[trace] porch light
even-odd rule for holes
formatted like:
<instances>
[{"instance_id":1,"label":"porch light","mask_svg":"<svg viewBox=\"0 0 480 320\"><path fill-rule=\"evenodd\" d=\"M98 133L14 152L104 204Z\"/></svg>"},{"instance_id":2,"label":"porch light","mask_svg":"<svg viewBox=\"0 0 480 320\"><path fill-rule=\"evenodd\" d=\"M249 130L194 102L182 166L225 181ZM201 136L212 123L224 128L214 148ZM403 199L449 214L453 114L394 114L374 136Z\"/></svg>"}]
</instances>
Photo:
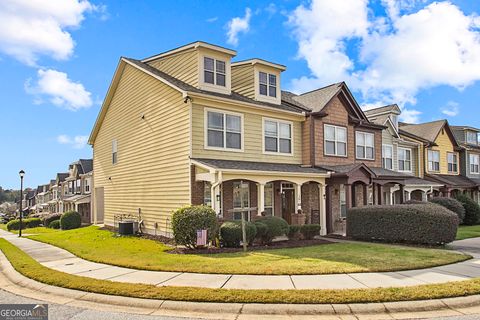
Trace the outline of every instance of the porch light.
<instances>
[{"instance_id":1,"label":"porch light","mask_svg":"<svg viewBox=\"0 0 480 320\"><path fill-rule=\"evenodd\" d=\"M216 200L219 201L221 200L221 195L219 194L216 195Z\"/></svg>"}]
</instances>

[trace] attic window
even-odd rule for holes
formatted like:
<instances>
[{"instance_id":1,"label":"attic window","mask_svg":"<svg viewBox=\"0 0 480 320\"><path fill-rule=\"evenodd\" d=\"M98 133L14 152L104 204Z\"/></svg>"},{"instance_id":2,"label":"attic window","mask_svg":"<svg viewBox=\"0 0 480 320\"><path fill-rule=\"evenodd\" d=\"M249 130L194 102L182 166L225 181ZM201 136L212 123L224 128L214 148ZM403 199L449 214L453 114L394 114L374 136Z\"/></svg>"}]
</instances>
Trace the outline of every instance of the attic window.
<instances>
[{"instance_id":1,"label":"attic window","mask_svg":"<svg viewBox=\"0 0 480 320\"><path fill-rule=\"evenodd\" d=\"M226 74L225 61L213 59L214 58L204 57L204 83L214 84L225 87L226 83Z\"/></svg>"},{"instance_id":2,"label":"attic window","mask_svg":"<svg viewBox=\"0 0 480 320\"><path fill-rule=\"evenodd\" d=\"M273 74L269 74L264 72L259 72L259 91L260 95L268 96L276 98L277 94L277 76Z\"/></svg>"}]
</instances>

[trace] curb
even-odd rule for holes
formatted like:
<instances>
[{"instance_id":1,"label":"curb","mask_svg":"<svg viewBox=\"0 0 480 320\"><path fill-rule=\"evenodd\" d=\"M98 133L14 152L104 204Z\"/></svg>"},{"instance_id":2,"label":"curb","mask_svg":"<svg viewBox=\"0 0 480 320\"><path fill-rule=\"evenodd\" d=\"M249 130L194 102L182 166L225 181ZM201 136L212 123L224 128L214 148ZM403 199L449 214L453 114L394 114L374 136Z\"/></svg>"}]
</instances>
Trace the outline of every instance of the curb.
<instances>
[{"instance_id":1,"label":"curb","mask_svg":"<svg viewBox=\"0 0 480 320\"><path fill-rule=\"evenodd\" d=\"M254 319L260 316L286 316L290 318L294 316L324 316L329 319L369 319L373 317L377 319L405 319L420 316L424 317L455 316L469 314L480 314L480 295L432 300L355 304L258 304L191 302L135 298L93 293L53 286L38 282L22 275L15 270L4 254L0 250L0 287L4 290L19 295L52 303L105 311L130 313L134 314L193 317L193 316L211 319Z\"/></svg>"}]
</instances>

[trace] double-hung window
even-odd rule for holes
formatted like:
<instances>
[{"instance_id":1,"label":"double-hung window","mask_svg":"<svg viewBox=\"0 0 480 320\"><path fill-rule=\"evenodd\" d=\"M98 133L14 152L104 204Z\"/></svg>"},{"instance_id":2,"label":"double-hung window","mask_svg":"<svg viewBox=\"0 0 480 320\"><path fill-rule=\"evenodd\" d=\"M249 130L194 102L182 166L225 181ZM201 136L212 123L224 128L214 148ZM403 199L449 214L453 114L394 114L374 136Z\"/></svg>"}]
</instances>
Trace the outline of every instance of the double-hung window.
<instances>
[{"instance_id":1,"label":"double-hung window","mask_svg":"<svg viewBox=\"0 0 480 320\"><path fill-rule=\"evenodd\" d=\"M267 152L279 153L290 154L292 153L292 124L286 122L273 120L269 119L270 120L264 120L264 151Z\"/></svg>"},{"instance_id":2,"label":"double-hung window","mask_svg":"<svg viewBox=\"0 0 480 320\"><path fill-rule=\"evenodd\" d=\"M472 144L477 145L477 133L472 131L467 131L466 134L466 139L468 144Z\"/></svg>"},{"instance_id":3,"label":"double-hung window","mask_svg":"<svg viewBox=\"0 0 480 320\"><path fill-rule=\"evenodd\" d=\"M479 168L480 160L480 156L477 154L470 154L469 157L470 169L470 173L474 174L478 174L480 173Z\"/></svg>"},{"instance_id":4,"label":"double-hung window","mask_svg":"<svg viewBox=\"0 0 480 320\"><path fill-rule=\"evenodd\" d=\"M383 145L382 148L382 158L383 168L391 170L393 170L393 146L391 145Z\"/></svg>"},{"instance_id":5,"label":"double-hung window","mask_svg":"<svg viewBox=\"0 0 480 320\"><path fill-rule=\"evenodd\" d=\"M207 57L204 57L204 83L215 84L219 86L226 86L226 65L225 61L215 59Z\"/></svg>"},{"instance_id":6,"label":"double-hung window","mask_svg":"<svg viewBox=\"0 0 480 320\"><path fill-rule=\"evenodd\" d=\"M332 125L324 125L324 141L325 139L324 147L324 151L325 155L342 156L347 156L347 130L345 127L341 127Z\"/></svg>"},{"instance_id":7,"label":"double-hung window","mask_svg":"<svg viewBox=\"0 0 480 320\"><path fill-rule=\"evenodd\" d=\"M447 153L447 160L448 168L448 172L453 173L459 172L458 171L458 158L457 154L453 153Z\"/></svg>"},{"instance_id":8,"label":"double-hung window","mask_svg":"<svg viewBox=\"0 0 480 320\"><path fill-rule=\"evenodd\" d=\"M439 172L440 170L440 152L438 151L432 150L428 150L428 170L434 172Z\"/></svg>"},{"instance_id":9,"label":"double-hung window","mask_svg":"<svg viewBox=\"0 0 480 320\"><path fill-rule=\"evenodd\" d=\"M259 72L259 94L265 96L269 96L275 98L277 95L277 77L275 74L271 74L263 72Z\"/></svg>"},{"instance_id":10,"label":"double-hung window","mask_svg":"<svg viewBox=\"0 0 480 320\"><path fill-rule=\"evenodd\" d=\"M411 149L402 148L398 148L398 170L401 171L411 171Z\"/></svg>"},{"instance_id":11,"label":"double-hung window","mask_svg":"<svg viewBox=\"0 0 480 320\"><path fill-rule=\"evenodd\" d=\"M207 111L207 146L213 148L240 150L242 149L242 117L237 114L232 114L223 112Z\"/></svg>"},{"instance_id":12,"label":"double-hung window","mask_svg":"<svg viewBox=\"0 0 480 320\"><path fill-rule=\"evenodd\" d=\"M364 159L373 160L374 158L374 134L365 132L361 132L357 131L356 134L356 157L359 159Z\"/></svg>"},{"instance_id":13,"label":"double-hung window","mask_svg":"<svg viewBox=\"0 0 480 320\"><path fill-rule=\"evenodd\" d=\"M118 149L117 140L113 140L112 143L112 164L116 164L118 161L118 155L117 153Z\"/></svg>"}]
</instances>

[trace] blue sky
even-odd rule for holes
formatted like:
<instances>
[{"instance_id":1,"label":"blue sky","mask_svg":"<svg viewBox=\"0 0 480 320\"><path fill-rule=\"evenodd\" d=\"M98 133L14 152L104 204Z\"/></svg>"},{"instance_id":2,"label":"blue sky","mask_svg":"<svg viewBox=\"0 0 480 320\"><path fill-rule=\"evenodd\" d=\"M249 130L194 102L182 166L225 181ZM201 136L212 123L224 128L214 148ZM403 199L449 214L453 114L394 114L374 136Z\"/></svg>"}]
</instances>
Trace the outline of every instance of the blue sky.
<instances>
[{"instance_id":1,"label":"blue sky","mask_svg":"<svg viewBox=\"0 0 480 320\"><path fill-rule=\"evenodd\" d=\"M416 0L274 1L107 1L53 0L42 3L35 1L22 2L7 0L0 3L0 116L3 136L0 160L0 187L18 188L18 171L23 168L27 173L25 180L28 187L46 183L58 172L66 171L68 164L79 158L91 158L91 147L85 145L120 56L143 58L197 40L202 40L238 50L237 60L258 57L286 65L288 70L282 74L282 88L302 92L338 81L346 81L360 103L367 108L397 102L404 110L404 121L429 121L446 117L452 124L465 124L480 127L477 103L480 99L480 19L476 16L480 9L473 1L462 0L447 2Z\"/></svg>"}]
</instances>

